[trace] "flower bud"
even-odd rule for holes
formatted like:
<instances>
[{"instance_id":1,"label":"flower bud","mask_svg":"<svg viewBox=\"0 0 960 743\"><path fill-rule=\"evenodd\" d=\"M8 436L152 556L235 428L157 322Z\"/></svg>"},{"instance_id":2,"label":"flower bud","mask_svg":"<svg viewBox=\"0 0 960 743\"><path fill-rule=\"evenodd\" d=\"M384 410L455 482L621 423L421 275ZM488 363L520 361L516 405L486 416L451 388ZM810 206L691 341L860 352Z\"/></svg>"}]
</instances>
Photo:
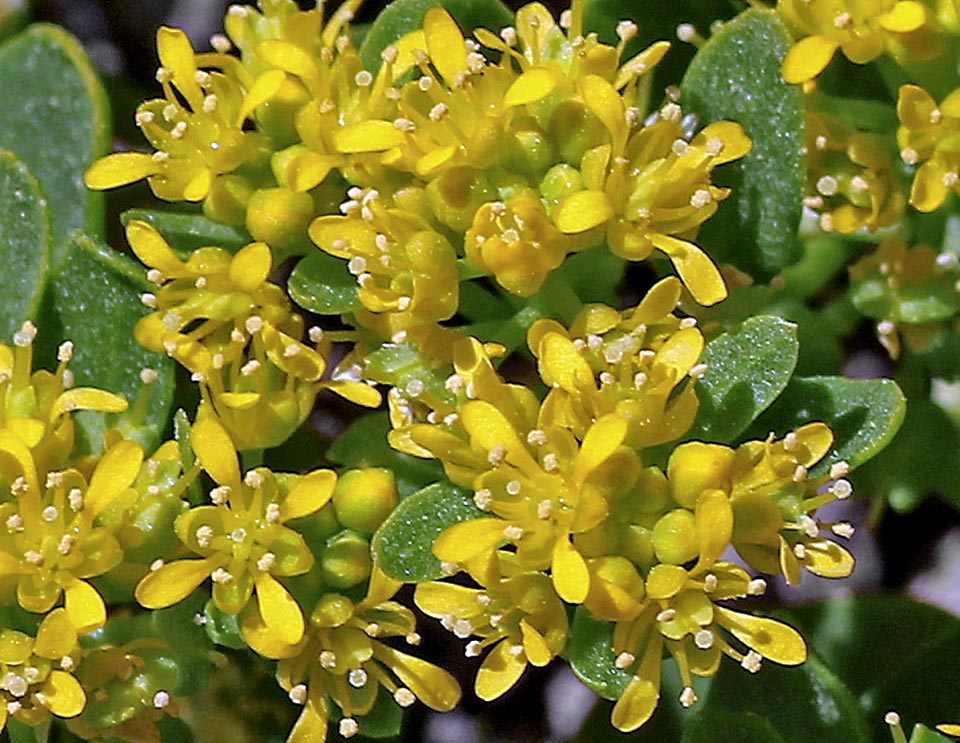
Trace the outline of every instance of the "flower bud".
<instances>
[{"instance_id":1,"label":"flower bud","mask_svg":"<svg viewBox=\"0 0 960 743\"><path fill-rule=\"evenodd\" d=\"M337 627L342 625L353 616L354 608L353 602L348 598L339 594L331 593L325 593L318 601L310 617L310 622L314 625L320 627Z\"/></svg>"},{"instance_id":2,"label":"flower bud","mask_svg":"<svg viewBox=\"0 0 960 743\"><path fill-rule=\"evenodd\" d=\"M372 568L369 541L358 533L350 530L344 530L327 541L327 545L320 557L320 564L324 580L329 585L335 588L349 588L362 582L370 576Z\"/></svg>"},{"instance_id":3,"label":"flower bud","mask_svg":"<svg viewBox=\"0 0 960 743\"><path fill-rule=\"evenodd\" d=\"M247 205L254 190L247 178L237 175L227 175L214 180L203 204L204 215L215 221L234 226L241 226L245 223L247 212Z\"/></svg>"},{"instance_id":4,"label":"flower bud","mask_svg":"<svg viewBox=\"0 0 960 743\"><path fill-rule=\"evenodd\" d=\"M253 194L249 201L246 218L246 227L255 240L267 243L279 254L287 254L300 250L307 242L307 228L314 215L314 206L312 198L307 193L296 193L284 188L260 189Z\"/></svg>"},{"instance_id":5,"label":"flower bud","mask_svg":"<svg viewBox=\"0 0 960 743\"><path fill-rule=\"evenodd\" d=\"M556 205L564 198L583 189L583 184L580 172L575 168L569 165L561 163L554 166L548 170L538 186L541 195L551 207Z\"/></svg>"},{"instance_id":6,"label":"flower bud","mask_svg":"<svg viewBox=\"0 0 960 743\"><path fill-rule=\"evenodd\" d=\"M345 526L366 535L371 535L395 508L399 501L394 475L391 470L384 468L367 468L348 471L339 480L333 495L333 502L338 520Z\"/></svg>"},{"instance_id":7,"label":"flower bud","mask_svg":"<svg viewBox=\"0 0 960 743\"><path fill-rule=\"evenodd\" d=\"M680 508L669 512L658 520L653 529L652 540L658 559L663 563L679 565L695 558L698 554L698 534L694 514L688 510Z\"/></svg>"}]
</instances>

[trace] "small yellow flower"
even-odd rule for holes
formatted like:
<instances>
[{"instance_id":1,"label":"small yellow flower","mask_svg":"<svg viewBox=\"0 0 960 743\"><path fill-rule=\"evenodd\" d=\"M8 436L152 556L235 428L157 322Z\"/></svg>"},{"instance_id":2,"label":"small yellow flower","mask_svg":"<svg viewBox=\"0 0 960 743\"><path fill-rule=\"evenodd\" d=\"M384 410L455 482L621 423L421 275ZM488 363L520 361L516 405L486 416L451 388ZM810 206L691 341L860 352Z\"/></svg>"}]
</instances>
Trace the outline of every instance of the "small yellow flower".
<instances>
[{"instance_id":1,"label":"small yellow flower","mask_svg":"<svg viewBox=\"0 0 960 743\"><path fill-rule=\"evenodd\" d=\"M54 716L62 718L76 717L84 708L87 699L83 689L71 671L82 656L77 641L77 633L63 609L56 609L48 614L40 624L35 638L11 629L0 630L0 732L11 718L28 725L36 725Z\"/></svg>"},{"instance_id":2,"label":"small yellow flower","mask_svg":"<svg viewBox=\"0 0 960 743\"><path fill-rule=\"evenodd\" d=\"M244 622L245 635L255 650L266 657L279 658L277 679L294 703L304 708L287 739L288 743L309 743L325 740L330 714L328 699L338 706L343 716L339 723L339 734L349 738L362 731L362 723L355 719L370 712L382 686L399 706L408 707L418 699L433 709L449 712L459 701L460 691L455 679L447 672L425 661L395 649L381 640L392 637L404 637L409 644L420 644L412 612L398 603L384 599L396 591L398 584L390 584L385 593L376 589L380 578L374 577L367 597L359 605L341 594L329 593L320 598L311 615L307 633L298 645L284 644L253 615L248 615Z\"/></svg>"},{"instance_id":3,"label":"small yellow flower","mask_svg":"<svg viewBox=\"0 0 960 743\"><path fill-rule=\"evenodd\" d=\"M613 647L617 666L632 673L633 677L612 711L612 724L623 732L632 732L649 720L659 703L662 656L665 650L675 659L684 687L679 700L686 708L697 702L690 675L709 677L715 674L723 655L731 657L747 670L756 674L764 658L787 666L803 663L807 654L805 642L796 630L778 621L738 612L717 603L763 592L743 569L733 564L718 562L690 572L679 566L658 565L651 570L646 581L646 605L636 618L616 624ZM749 650L745 653L729 640L733 638Z\"/></svg>"},{"instance_id":4,"label":"small yellow flower","mask_svg":"<svg viewBox=\"0 0 960 743\"><path fill-rule=\"evenodd\" d=\"M852 63L865 64L877 58L885 52L904 44L911 44L907 50L918 56L923 56L923 46L913 43L909 35L933 24L932 12L922 3L908 0L780 0L777 9L802 37L789 51L783 63L782 74L788 83L802 83L817 77L831 61L838 48Z\"/></svg>"},{"instance_id":5,"label":"small yellow flower","mask_svg":"<svg viewBox=\"0 0 960 743\"><path fill-rule=\"evenodd\" d=\"M655 285L638 306L624 312L602 305L589 305L579 312L568 331L555 321L540 320L528 331L528 344L538 363L541 378L551 389L544 401L542 417L581 434L598 418L615 411L626 420L628 427L627 444L638 449L656 445L679 437L690 427L699 407L693 381L707 370L698 362L704 347L703 335L691 320L683 321L671 314L680 298L681 284L676 278L667 278Z\"/></svg>"},{"instance_id":6,"label":"small yellow flower","mask_svg":"<svg viewBox=\"0 0 960 743\"><path fill-rule=\"evenodd\" d=\"M905 85L900 88L897 109L901 125L896 133L901 157L909 165L919 165L914 176L909 203L921 212L932 212L943 204L950 192L960 193L960 152L957 147L960 142L960 88L950 94L939 104L923 89L914 85Z\"/></svg>"},{"instance_id":7,"label":"small yellow flower","mask_svg":"<svg viewBox=\"0 0 960 743\"><path fill-rule=\"evenodd\" d=\"M45 485L41 487L36 470L28 460L21 477L11 486L16 501L0 505L0 520L4 525L0 534L0 561L5 582L15 583L17 601L26 611L48 613L63 595L67 616L77 631L86 633L102 627L106 620L106 610L103 599L87 579L106 573L122 561L124 554L111 530L97 524L98 517L117 499L123 497L139 472L144 453L137 443L123 441L111 447L99 461L89 481L77 470L47 473ZM11 450L0 443L6 453Z\"/></svg>"},{"instance_id":8,"label":"small yellow flower","mask_svg":"<svg viewBox=\"0 0 960 743\"><path fill-rule=\"evenodd\" d=\"M374 190L351 189L351 199L344 208L347 216L321 216L310 227L310 237L324 252L348 260L348 270L357 278L359 298L365 309L354 313L357 324L376 332L384 339L390 339L399 333L448 319L456 312L459 301L459 283L455 253L448 240L416 216L385 204Z\"/></svg>"},{"instance_id":9,"label":"small yellow flower","mask_svg":"<svg viewBox=\"0 0 960 743\"><path fill-rule=\"evenodd\" d=\"M127 402L120 396L95 388L73 388L73 373L67 367L73 353L73 343L63 342L58 351L58 365L54 373L42 370L33 371L33 344L38 331L32 323L26 322L14 336L12 347L0 344L0 430L14 434L30 452L32 461L40 472L62 469L68 465L74 442L74 426L71 413L78 410L95 410L114 413L127 410ZM15 467L9 472L5 463L0 462L0 474L8 485L22 473Z\"/></svg>"},{"instance_id":10,"label":"small yellow flower","mask_svg":"<svg viewBox=\"0 0 960 743\"><path fill-rule=\"evenodd\" d=\"M480 698L488 701L499 697L516 683L528 664L544 667L564 648L568 629L566 612L548 577L538 572L526 572L519 568L513 555L499 550L470 570L480 589L439 582L420 583L414 596L418 607L427 614L441 620L444 627L462 640L475 635L481 639L468 642L465 652L468 658L478 656L484 649L490 649L476 674L475 691Z\"/></svg>"},{"instance_id":11,"label":"small yellow flower","mask_svg":"<svg viewBox=\"0 0 960 743\"><path fill-rule=\"evenodd\" d=\"M892 169L892 162L885 139L879 135L857 130L834 116L808 111L806 134L808 154L808 180L804 205L820 214L820 225L823 230L849 234L865 226L871 232L894 223L903 213L904 199Z\"/></svg>"},{"instance_id":12,"label":"small yellow flower","mask_svg":"<svg viewBox=\"0 0 960 743\"><path fill-rule=\"evenodd\" d=\"M314 563L314 556L301 535L285 525L287 521L314 513L330 501L336 482L336 474L330 470L317 470L301 477L290 476L281 479L265 468L254 469L241 478L236 451L228 433L213 420L201 420L193 426L191 438L198 460L218 486L209 493L214 505L195 507L179 516L174 525L182 544L201 559L184 559L158 565L140 582L135 591L136 599L146 608L162 608L186 599L207 577L213 581L213 601L220 610L232 614L241 613L255 593L260 617L267 628L286 643L295 645L303 636L305 625L300 606L277 578L305 574Z\"/></svg>"}]
</instances>

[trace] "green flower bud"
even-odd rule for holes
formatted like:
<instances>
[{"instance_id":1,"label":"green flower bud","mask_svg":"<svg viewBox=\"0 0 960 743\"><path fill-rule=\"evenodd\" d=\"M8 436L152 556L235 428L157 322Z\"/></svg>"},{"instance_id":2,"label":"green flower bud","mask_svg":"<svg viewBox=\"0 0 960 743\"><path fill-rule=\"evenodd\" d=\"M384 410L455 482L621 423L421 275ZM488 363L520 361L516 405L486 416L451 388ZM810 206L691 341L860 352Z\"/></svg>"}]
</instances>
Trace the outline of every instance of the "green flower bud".
<instances>
[{"instance_id":1,"label":"green flower bud","mask_svg":"<svg viewBox=\"0 0 960 743\"><path fill-rule=\"evenodd\" d=\"M348 588L356 585L369 578L372 570L372 559L370 553L370 543L365 537L351 530L344 530L329 539L320 557L320 564L324 580L327 584L336 588Z\"/></svg>"},{"instance_id":2,"label":"green flower bud","mask_svg":"<svg viewBox=\"0 0 960 743\"><path fill-rule=\"evenodd\" d=\"M316 626L329 628L341 626L353 616L355 606L350 599L339 594L327 593L319 599L310 617L310 622Z\"/></svg>"},{"instance_id":3,"label":"green flower bud","mask_svg":"<svg viewBox=\"0 0 960 743\"><path fill-rule=\"evenodd\" d=\"M686 509L679 508L669 512L660 518L655 525L652 534L653 545L659 560L664 563L678 565L685 563L697 557L699 553L698 535L694 514Z\"/></svg>"},{"instance_id":4,"label":"green flower bud","mask_svg":"<svg viewBox=\"0 0 960 743\"><path fill-rule=\"evenodd\" d=\"M344 526L366 535L371 535L389 515L400 501L393 472L386 468L366 468L348 471L340 477L333 495L333 502L338 519Z\"/></svg>"},{"instance_id":5,"label":"green flower bud","mask_svg":"<svg viewBox=\"0 0 960 743\"><path fill-rule=\"evenodd\" d=\"M569 99L558 105L551 116L548 129L551 140L557 142L560 156L565 162L579 164L586 150L609 142L609 135L604 125L583 104Z\"/></svg>"},{"instance_id":6,"label":"green flower bud","mask_svg":"<svg viewBox=\"0 0 960 743\"><path fill-rule=\"evenodd\" d=\"M653 530L638 524L631 524L620 531L619 553L634 563L644 568L650 568L656 561L656 552L653 540Z\"/></svg>"},{"instance_id":7,"label":"green flower bud","mask_svg":"<svg viewBox=\"0 0 960 743\"><path fill-rule=\"evenodd\" d=\"M529 175L539 174L546 170L556 159L552 142L546 132L532 118L528 117L514 122L505 142L501 162L512 170Z\"/></svg>"},{"instance_id":8,"label":"green flower bud","mask_svg":"<svg viewBox=\"0 0 960 743\"><path fill-rule=\"evenodd\" d=\"M247 178L237 175L227 175L215 179L203 204L204 215L215 221L234 226L244 226L246 219L248 202L255 190Z\"/></svg>"},{"instance_id":9,"label":"green flower bud","mask_svg":"<svg viewBox=\"0 0 960 743\"><path fill-rule=\"evenodd\" d=\"M497 194L483 174L466 167L450 169L438 178L430 182L426 189L429 204L437 219L456 231L465 232L471 227L476 211L482 204L497 199Z\"/></svg>"},{"instance_id":10,"label":"green flower bud","mask_svg":"<svg viewBox=\"0 0 960 743\"><path fill-rule=\"evenodd\" d=\"M564 198L584 189L580 172L575 168L567 164L561 163L549 169L539 184L539 189L542 196L547 202L549 207L554 207Z\"/></svg>"},{"instance_id":11,"label":"green flower bud","mask_svg":"<svg viewBox=\"0 0 960 743\"><path fill-rule=\"evenodd\" d=\"M310 101L310 95L302 85L288 75L285 81L269 100L258 107L256 113L256 118L261 130L267 134L276 145L278 149L300 140L295 124L297 112Z\"/></svg>"}]
</instances>

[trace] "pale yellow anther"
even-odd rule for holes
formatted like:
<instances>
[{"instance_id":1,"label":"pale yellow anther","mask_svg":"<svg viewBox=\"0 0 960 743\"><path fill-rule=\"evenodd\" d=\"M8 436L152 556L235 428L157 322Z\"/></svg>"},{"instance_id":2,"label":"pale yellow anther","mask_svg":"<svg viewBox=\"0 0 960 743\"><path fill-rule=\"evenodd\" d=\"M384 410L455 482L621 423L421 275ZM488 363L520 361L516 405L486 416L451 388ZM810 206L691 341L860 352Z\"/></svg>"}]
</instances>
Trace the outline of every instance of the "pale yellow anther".
<instances>
[{"instance_id":1,"label":"pale yellow anther","mask_svg":"<svg viewBox=\"0 0 960 743\"><path fill-rule=\"evenodd\" d=\"M767 589L767 582L762 578L755 578L748 582L746 591L748 595L755 596L763 595Z\"/></svg>"},{"instance_id":2,"label":"pale yellow anther","mask_svg":"<svg viewBox=\"0 0 960 743\"><path fill-rule=\"evenodd\" d=\"M510 541L519 541L523 536L523 528L515 525L510 525L503 530L504 538Z\"/></svg>"},{"instance_id":3,"label":"pale yellow anther","mask_svg":"<svg viewBox=\"0 0 960 743\"><path fill-rule=\"evenodd\" d=\"M556 471L559 467L559 462L557 454L550 452L543 456L542 465L544 470L549 473Z\"/></svg>"},{"instance_id":4,"label":"pale yellow anther","mask_svg":"<svg viewBox=\"0 0 960 743\"><path fill-rule=\"evenodd\" d=\"M338 728L339 733L342 737L347 738L353 737L355 735L359 732L359 724L354 718L346 717L340 720Z\"/></svg>"},{"instance_id":5,"label":"pale yellow anther","mask_svg":"<svg viewBox=\"0 0 960 743\"><path fill-rule=\"evenodd\" d=\"M216 568L211 575L211 580L215 583L225 585L231 583L234 579L233 575L223 568Z\"/></svg>"},{"instance_id":6,"label":"pale yellow anther","mask_svg":"<svg viewBox=\"0 0 960 743\"><path fill-rule=\"evenodd\" d=\"M43 555L39 552L35 550L27 550L23 556L25 561L30 564L36 566L42 565L44 561Z\"/></svg>"},{"instance_id":7,"label":"pale yellow anther","mask_svg":"<svg viewBox=\"0 0 960 743\"><path fill-rule=\"evenodd\" d=\"M203 525L198 527L195 534L199 548L208 548L214 535L214 532L211 526L207 525Z\"/></svg>"},{"instance_id":8,"label":"pale yellow anther","mask_svg":"<svg viewBox=\"0 0 960 743\"><path fill-rule=\"evenodd\" d=\"M684 708L690 708L698 701L698 697L692 687L685 687L680 695L679 700Z\"/></svg>"},{"instance_id":9,"label":"pale yellow anther","mask_svg":"<svg viewBox=\"0 0 960 743\"><path fill-rule=\"evenodd\" d=\"M58 545L58 553L64 556L68 555L71 551L76 541L76 537L71 534L63 534Z\"/></svg>"},{"instance_id":10,"label":"pale yellow anther","mask_svg":"<svg viewBox=\"0 0 960 743\"><path fill-rule=\"evenodd\" d=\"M635 38L638 32L638 28L637 24L630 20L621 20L616 27L616 33L618 37L622 42L626 43Z\"/></svg>"},{"instance_id":11,"label":"pale yellow anther","mask_svg":"<svg viewBox=\"0 0 960 743\"><path fill-rule=\"evenodd\" d=\"M361 70L354 76L354 81L358 87L369 87L373 81L373 76L368 70Z\"/></svg>"},{"instance_id":12,"label":"pale yellow anther","mask_svg":"<svg viewBox=\"0 0 960 743\"><path fill-rule=\"evenodd\" d=\"M506 453L506 447L500 444L497 444L489 450L487 457L488 461L492 466L496 467L503 463Z\"/></svg>"},{"instance_id":13,"label":"pale yellow anther","mask_svg":"<svg viewBox=\"0 0 960 743\"><path fill-rule=\"evenodd\" d=\"M474 492L473 500L478 509L485 511L489 510L493 504L493 499L491 491L485 488Z\"/></svg>"},{"instance_id":14,"label":"pale yellow anther","mask_svg":"<svg viewBox=\"0 0 960 743\"><path fill-rule=\"evenodd\" d=\"M393 694L394 701L401 707L405 708L410 706L415 703L416 698L412 691L405 687L400 687Z\"/></svg>"},{"instance_id":15,"label":"pale yellow anther","mask_svg":"<svg viewBox=\"0 0 960 743\"><path fill-rule=\"evenodd\" d=\"M335 667L337 663L337 658L334 652L329 650L324 650L319 655L319 660L322 667L329 670Z\"/></svg>"},{"instance_id":16,"label":"pale yellow anther","mask_svg":"<svg viewBox=\"0 0 960 743\"><path fill-rule=\"evenodd\" d=\"M421 644L422 639L420 635L416 632L412 632L407 634L405 638L406 643L412 646L417 646Z\"/></svg>"},{"instance_id":17,"label":"pale yellow anther","mask_svg":"<svg viewBox=\"0 0 960 743\"><path fill-rule=\"evenodd\" d=\"M68 494L68 503L72 511L79 512L83 507L83 496L82 491L78 488L72 488Z\"/></svg>"},{"instance_id":18,"label":"pale yellow anther","mask_svg":"<svg viewBox=\"0 0 960 743\"><path fill-rule=\"evenodd\" d=\"M845 477L850 471L849 463L845 461L840 461L831 465L829 472L830 479L837 479Z\"/></svg>"},{"instance_id":19,"label":"pale yellow anther","mask_svg":"<svg viewBox=\"0 0 960 743\"><path fill-rule=\"evenodd\" d=\"M393 127L402 132L409 133L416 131L416 124L410 119L401 117L394 120Z\"/></svg>"},{"instance_id":20,"label":"pale yellow anther","mask_svg":"<svg viewBox=\"0 0 960 743\"><path fill-rule=\"evenodd\" d=\"M13 514L8 517L5 523L7 530L11 532L21 532L24 528L22 517L18 514Z\"/></svg>"},{"instance_id":21,"label":"pale yellow anther","mask_svg":"<svg viewBox=\"0 0 960 743\"><path fill-rule=\"evenodd\" d=\"M218 97L214 94L208 94L204 99L202 105L202 110L206 113L211 113L215 111L218 105Z\"/></svg>"},{"instance_id":22,"label":"pale yellow anther","mask_svg":"<svg viewBox=\"0 0 960 743\"><path fill-rule=\"evenodd\" d=\"M849 498L853 493L853 488L850 482L845 479L838 479L833 485L830 490L836 498L841 500Z\"/></svg>"},{"instance_id":23,"label":"pale yellow anther","mask_svg":"<svg viewBox=\"0 0 960 743\"><path fill-rule=\"evenodd\" d=\"M224 505L228 500L231 494L231 490L230 486L223 485L212 489L209 494L210 500L216 505Z\"/></svg>"},{"instance_id":24,"label":"pale yellow anther","mask_svg":"<svg viewBox=\"0 0 960 743\"><path fill-rule=\"evenodd\" d=\"M146 124L152 123L155 119L155 114L151 111L140 111L135 114L135 124L138 126L142 126Z\"/></svg>"},{"instance_id":25,"label":"pale yellow anther","mask_svg":"<svg viewBox=\"0 0 960 743\"><path fill-rule=\"evenodd\" d=\"M763 658L760 654L753 650L750 650L743 658L740 664L742 668L755 675L761 668Z\"/></svg>"},{"instance_id":26,"label":"pale yellow anther","mask_svg":"<svg viewBox=\"0 0 960 743\"><path fill-rule=\"evenodd\" d=\"M158 558L150 564L149 569L151 572L155 572L161 568L165 563L162 558Z\"/></svg>"},{"instance_id":27,"label":"pale yellow anther","mask_svg":"<svg viewBox=\"0 0 960 743\"><path fill-rule=\"evenodd\" d=\"M154 694L152 701L154 708L159 709L165 709L170 703L170 696L168 692L161 690Z\"/></svg>"},{"instance_id":28,"label":"pale yellow anther","mask_svg":"<svg viewBox=\"0 0 960 743\"><path fill-rule=\"evenodd\" d=\"M384 48L380 55L382 60L387 64L391 64L395 62L398 56L399 52L396 46L391 44Z\"/></svg>"},{"instance_id":29,"label":"pale yellow anther","mask_svg":"<svg viewBox=\"0 0 960 743\"><path fill-rule=\"evenodd\" d=\"M173 128L170 133L174 139L179 139L183 138L186 134L189 128L187 122L183 121L179 121Z\"/></svg>"},{"instance_id":30,"label":"pale yellow anther","mask_svg":"<svg viewBox=\"0 0 960 743\"><path fill-rule=\"evenodd\" d=\"M816 186L817 191L822 195L828 197L835 195L838 190L838 181L833 176L825 175L817 179Z\"/></svg>"},{"instance_id":31,"label":"pale yellow anther","mask_svg":"<svg viewBox=\"0 0 960 743\"><path fill-rule=\"evenodd\" d=\"M818 135L815 139L814 143L816 149L821 151L826 149L828 145L828 140L826 136L822 135Z\"/></svg>"},{"instance_id":32,"label":"pale yellow anther","mask_svg":"<svg viewBox=\"0 0 960 743\"><path fill-rule=\"evenodd\" d=\"M802 543L796 543L793 548L793 552L797 559L801 561L805 559L806 555L806 546Z\"/></svg>"},{"instance_id":33,"label":"pale yellow anther","mask_svg":"<svg viewBox=\"0 0 960 743\"><path fill-rule=\"evenodd\" d=\"M900 151L900 156L904 163L911 165L916 164L919 160L919 154L914 148L905 148Z\"/></svg>"},{"instance_id":34,"label":"pale yellow anther","mask_svg":"<svg viewBox=\"0 0 960 743\"><path fill-rule=\"evenodd\" d=\"M35 325L28 320L21 325L20 330L15 333L13 337L14 345L18 347L29 347L34 341L37 335L37 329Z\"/></svg>"},{"instance_id":35,"label":"pale yellow anther","mask_svg":"<svg viewBox=\"0 0 960 743\"><path fill-rule=\"evenodd\" d=\"M676 611L673 609L666 609L659 612L656 616L656 621L661 622L669 622L674 620L676 616Z\"/></svg>"},{"instance_id":36,"label":"pale yellow anther","mask_svg":"<svg viewBox=\"0 0 960 743\"><path fill-rule=\"evenodd\" d=\"M636 656L628 652L622 652L616 657L615 666L619 669L625 669L633 665L636 661Z\"/></svg>"},{"instance_id":37,"label":"pale yellow anther","mask_svg":"<svg viewBox=\"0 0 960 743\"><path fill-rule=\"evenodd\" d=\"M300 705L304 705L306 702L308 697L308 693L306 685L301 683L292 687L288 693L288 696L293 703Z\"/></svg>"},{"instance_id":38,"label":"pale yellow anther","mask_svg":"<svg viewBox=\"0 0 960 743\"><path fill-rule=\"evenodd\" d=\"M841 12L834 19L834 26L839 29L844 29L850 27L853 23L853 16L848 12Z\"/></svg>"},{"instance_id":39,"label":"pale yellow anther","mask_svg":"<svg viewBox=\"0 0 960 743\"><path fill-rule=\"evenodd\" d=\"M224 54L230 51L232 47L232 44L226 36L218 33L210 37L210 46L218 53Z\"/></svg>"},{"instance_id":40,"label":"pale yellow anther","mask_svg":"<svg viewBox=\"0 0 960 743\"><path fill-rule=\"evenodd\" d=\"M836 535L842 538L848 539L853 537L856 529L848 522L839 522L831 526L831 531Z\"/></svg>"}]
</instances>

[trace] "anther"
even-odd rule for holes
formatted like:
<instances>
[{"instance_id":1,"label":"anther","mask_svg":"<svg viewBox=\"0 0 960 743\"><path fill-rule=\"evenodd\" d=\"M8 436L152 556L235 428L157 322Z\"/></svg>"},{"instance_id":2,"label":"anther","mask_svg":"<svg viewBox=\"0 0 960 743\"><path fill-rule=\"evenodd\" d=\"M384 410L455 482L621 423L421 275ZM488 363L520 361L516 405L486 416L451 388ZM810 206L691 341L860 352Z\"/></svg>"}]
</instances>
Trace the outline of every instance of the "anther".
<instances>
[{"instance_id":1,"label":"anther","mask_svg":"<svg viewBox=\"0 0 960 743\"><path fill-rule=\"evenodd\" d=\"M845 479L840 479L835 482L830 490L836 498L841 500L849 498L853 493L853 488L850 482Z\"/></svg>"},{"instance_id":2,"label":"anther","mask_svg":"<svg viewBox=\"0 0 960 743\"><path fill-rule=\"evenodd\" d=\"M368 678L367 672L361 668L362 669L353 669L348 674L348 683L355 688L361 688L366 685Z\"/></svg>"},{"instance_id":3,"label":"anther","mask_svg":"<svg viewBox=\"0 0 960 743\"><path fill-rule=\"evenodd\" d=\"M831 531L836 535L843 538L848 539L854 536L855 530L853 526L848 522L839 522L831 526Z\"/></svg>"},{"instance_id":4,"label":"anther","mask_svg":"<svg viewBox=\"0 0 960 743\"><path fill-rule=\"evenodd\" d=\"M226 585L230 583L234 580L233 575L223 568L217 568L210 576L212 581L217 584Z\"/></svg>"},{"instance_id":5,"label":"anther","mask_svg":"<svg viewBox=\"0 0 960 743\"><path fill-rule=\"evenodd\" d=\"M538 504L537 513L538 518L542 520L546 520L550 518L553 510L553 502L549 499L544 499Z\"/></svg>"},{"instance_id":6,"label":"anther","mask_svg":"<svg viewBox=\"0 0 960 743\"><path fill-rule=\"evenodd\" d=\"M824 175L817 180L816 185L816 189L821 195L829 197L835 195L838 190L838 181L832 176L828 175Z\"/></svg>"},{"instance_id":7,"label":"anther","mask_svg":"<svg viewBox=\"0 0 960 743\"><path fill-rule=\"evenodd\" d=\"M341 736L345 738L350 738L357 734L359 730L359 723L353 718L346 717L340 720L338 729Z\"/></svg>"},{"instance_id":8,"label":"anther","mask_svg":"<svg viewBox=\"0 0 960 743\"><path fill-rule=\"evenodd\" d=\"M656 615L656 621L661 622L669 622L674 620L676 616L676 611L673 609L667 609L660 612Z\"/></svg>"},{"instance_id":9,"label":"anther","mask_svg":"<svg viewBox=\"0 0 960 743\"><path fill-rule=\"evenodd\" d=\"M506 450L505 446L501 444L497 444L489 450L487 458L490 464L495 467L499 466L503 461L506 454Z\"/></svg>"},{"instance_id":10,"label":"anther","mask_svg":"<svg viewBox=\"0 0 960 743\"><path fill-rule=\"evenodd\" d=\"M619 669L625 669L636 663L636 656L628 652L622 652L616 656L615 665Z\"/></svg>"},{"instance_id":11,"label":"anther","mask_svg":"<svg viewBox=\"0 0 960 743\"><path fill-rule=\"evenodd\" d=\"M198 527L195 534L199 548L208 548L214 535L214 532L211 526L207 525L203 525Z\"/></svg>"},{"instance_id":12,"label":"anther","mask_svg":"<svg viewBox=\"0 0 960 743\"><path fill-rule=\"evenodd\" d=\"M765 580L761 578L755 578L748 582L746 591L748 595L755 596L763 595L766 592L767 584Z\"/></svg>"},{"instance_id":13,"label":"anther","mask_svg":"<svg viewBox=\"0 0 960 743\"><path fill-rule=\"evenodd\" d=\"M485 488L474 492L473 500L478 509L485 511L489 510L493 503L493 499L491 491Z\"/></svg>"},{"instance_id":14,"label":"anther","mask_svg":"<svg viewBox=\"0 0 960 743\"><path fill-rule=\"evenodd\" d=\"M37 328L31 321L25 321L21 326L19 331L14 334L13 339L14 345L18 347L29 347L35 340L37 333Z\"/></svg>"},{"instance_id":15,"label":"anther","mask_svg":"<svg viewBox=\"0 0 960 743\"><path fill-rule=\"evenodd\" d=\"M754 650L750 650L743 658L740 664L742 668L755 675L761 668L762 661L763 657Z\"/></svg>"},{"instance_id":16,"label":"anther","mask_svg":"<svg viewBox=\"0 0 960 743\"><path fill-rule=\"evenodd\" d=\"M155 693L152 700L154 708L159 709L164 709L170 704L170 696L168 692L162 690Z\"/></svg>"},{"instance_id":17,"label":"anther","mask_svg":"<svg viewBox=\"0 0 960 743\"><path fill-rule=\"evenodd\" d=\"M685 687L680 695L679 700L684 708L689 708L695 704L698 700L696 693L692 687Z\"/></svg>"},{"instance_id":18,"label":"anther","mask_svg":"<svg viewBox=\"0 0 960 743\"><path fill-rule=\"evenodd\" d=\"M405 708L411 706L416 700L416 698L412 691L404 687L400 687L394 692L393 697L396 703L401 707Z\"/></svg>"},{"instance_id":19,"label":"anther","mask_svg":"<svg viewBox=\"0 0 960 743\"><path fill-rule=\"evenodd\" d=\"M621 20L616 27L616 33L618 37L622 42L626 43L632 40L638 33L638 27L633 21L627 20Z\"/></svg>"},{"instance_id":20,"label":"anther","mask_svg":"<svg viewBox=\"0 0 960 743\"><path fill-rule=\"evenodd\" d=\"M711 593L717 590L718 586L718 580L717 576L709 572L704 578L704 591L707 593Z\"/></svg>"},{"instance_id":21,"label":"anther","mask_svg":"<svg viewBox=\"0 0 960 743\"><path fill-rule=\"evenodd\" d=\"M523 538L523 530L520 526L512 525L507 527L503 530L503 534L506 539L510 541L517 541Z\"/></svg>"},{"instance_id":22,"label":"anther","mask_svg":"<svg viewBox=\"0 0 960 743\"><path fill-rule=\"evenodd\" d=\"M548 442L546 434L542 429L533 429L528 432L526 439L529 444L540 446L545 446Z\"/></svg>"},{"instance_id":23,"label":"anther","mask_svg":"<svg viewBox=\"0 0 960 743\"><path fill-rule=\"evenodd\" d=\"M550 452L543 456L542 465L544 470L549 473L556 471L559 467L559 463L557 454Z\"/></svg>"},{"instance_id":24,"label":"anther","mask_svg":"<svg viewBox=\"0 0 960 743\"><path fill-rule=\"evenodd\" d=\"M319 661L322 667L329 670L335 667L337 663L337 658L334 652L329 650L324 650L319 655Z\"/></svg>"},{"instance_id":25,"label":"anther","mask_svg":"<svg viewBox=\"0 0 960 743\"><path fill-rule=\"evenodd\" d=\"M803 482L807 479L808 475L808 468L803 465L798 464L796 467L792 476L792 480L797 483Z\"/></svg>"},{"instance_id":26,"label":"anther","mask_svg":"<svg viewBox=\"0 0 960 743\"><path fill-rule=\"evenodd\" d=\"M288 696L293 703L300 705L304 705L306 702L308 697L306 685L301 683L296 685L289 690Z\"/></svg>"}]
</instances>

